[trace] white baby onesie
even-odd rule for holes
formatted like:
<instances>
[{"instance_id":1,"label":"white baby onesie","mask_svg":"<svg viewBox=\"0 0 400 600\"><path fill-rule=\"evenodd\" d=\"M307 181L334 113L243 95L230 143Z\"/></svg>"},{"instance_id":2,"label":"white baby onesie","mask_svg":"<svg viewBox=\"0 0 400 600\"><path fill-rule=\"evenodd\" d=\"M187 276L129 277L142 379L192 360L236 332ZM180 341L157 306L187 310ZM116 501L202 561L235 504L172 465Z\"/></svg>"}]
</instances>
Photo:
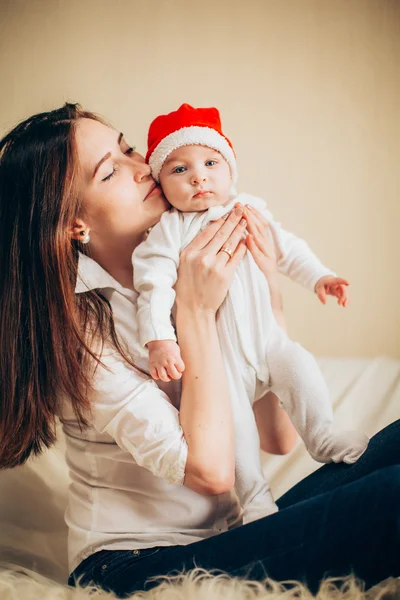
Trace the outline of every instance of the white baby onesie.
<instances>
[{"instance_id":1,"label":"white baby onesie","mask_svg":"<svg viewBox=\"0 0 400 600\"><path fill-rule=\"evenodd\" d=\"M354 462L361 453L359 446L353 447L351 439L332 434L333 416L328 390L315 360L304 348L289 339L276 322L272 311L268 283L248 251L237 269L225 300L218 312L217 329L231 397L235 433L236 491L243 510L243 522L247 523L277 511L268 484L262 474L259 439L252 404L269 390L275 392L312 456L321 462L340 461ZM176 281L180 252L208 223L231 211L237 201L255 207L267 217L278 252L278 266L280 271L312 291L320 278L333 272L323 266L304 241L285 231L274 221L263 200L246 194L242 194L224 206L215 206L202 213L185 213L173 209L163 214L160 221L151 231L146 241L139 245L133 253L134 285L139 294L137 314L141 347L154 340L176 340L175 330L171 322L171 313L175 297L173 287Z\"/></svg>"}]
</instances>

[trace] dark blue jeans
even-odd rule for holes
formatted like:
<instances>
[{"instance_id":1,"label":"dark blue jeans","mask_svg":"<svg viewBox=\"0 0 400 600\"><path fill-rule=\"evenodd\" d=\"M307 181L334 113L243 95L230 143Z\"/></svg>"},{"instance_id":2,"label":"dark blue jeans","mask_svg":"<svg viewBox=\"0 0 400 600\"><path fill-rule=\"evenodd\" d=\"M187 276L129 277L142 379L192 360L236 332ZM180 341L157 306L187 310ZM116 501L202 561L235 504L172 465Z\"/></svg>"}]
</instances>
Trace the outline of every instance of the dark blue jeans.
<instances>
[{"instance_id":1,"label":"dark blue jeans","mask_svg":"<svg viewBox=\"0 0 400 600\"><path fill-rule=\"evenodd\" d=\"M74 585L75 579L82 577L81 585L94 583L122 598L135 591L148 589L157 583L145 581L151 577L199 567L221 570L232 575L261 581L267 576L278 581L289 580L304 581L314 593L324 576L343 576L353 573L369 587L390 576L400 576L400 421L396 421L373 437L367 450L355 465L327 464L306 478L279 499L280 512L270 516L210 538L184 546L156 547L144 550L100 551L85 559L70 576L69 584Z\"/></svg>"}]
</instances>

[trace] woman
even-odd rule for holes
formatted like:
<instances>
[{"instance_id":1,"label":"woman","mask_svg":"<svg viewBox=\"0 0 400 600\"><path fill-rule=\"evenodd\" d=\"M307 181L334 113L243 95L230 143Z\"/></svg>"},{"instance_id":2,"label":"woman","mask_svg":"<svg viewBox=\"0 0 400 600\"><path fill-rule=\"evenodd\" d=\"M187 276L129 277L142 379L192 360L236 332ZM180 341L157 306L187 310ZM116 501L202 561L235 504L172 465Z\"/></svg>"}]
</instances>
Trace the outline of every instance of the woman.
<instances>
[{"instance_id":1,"label":"woman","mask_svg":"<svg viewBox=\"0 0 400 600\"><path fill-rule=\"evenodd\" d=\"M211 224L183 251L176 290L176 327L185 366L179 404L175 382L165 383L169 397L136 366L141 357L134 354L136 295L132 287L131 252L168 207L145 162L114 129L72 104L31 118L15 128L0 142L0 259L2 282L0 301L1 336L0 365L0 465L5 468L17 466L55 441L55 416L60 414L67 438L67 455L72 477L68 506L70 581L93 582L122 596L145 587L147 578L199 566L257 579L302 579L314 590L324 575L345 575L353 571L370 585L390 575L399 575L400 528L399 422L377 435L356 465L326 465L279 500L281 512L245 526L240 526L236 504L230 493L234 480L234 445L230 405L215 325L216 313L225 296L236 267L246 250L242 239L246 223L241 205L226 219ZM264 449L277 452L287 451L294 442L293 430L275 401L260 402L256 413ZM282 320L279 291L265 223L247 216L248 248L267 277L277 318ZM234 252L232 258L220 249L226 245Z\"/></svg>"}]
</instances>

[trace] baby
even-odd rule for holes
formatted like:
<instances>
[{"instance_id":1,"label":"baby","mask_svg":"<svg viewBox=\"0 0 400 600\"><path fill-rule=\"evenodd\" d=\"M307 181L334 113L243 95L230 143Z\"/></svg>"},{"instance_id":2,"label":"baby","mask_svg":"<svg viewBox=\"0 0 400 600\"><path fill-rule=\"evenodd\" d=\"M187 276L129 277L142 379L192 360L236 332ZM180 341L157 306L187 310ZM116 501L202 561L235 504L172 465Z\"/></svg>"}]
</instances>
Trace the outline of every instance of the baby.
<instances>
[{"instance_id":1,"label":"baby","mask_svg":"<svg viewBox=\"0 0 400 600\"><path fill-rule=\"evenodd\" d=\"M279 271L313 291L321 288L339 297L339 302L346 305L344 282L323 266L304 241L285 231L273 219L262 200L246 194L235 195L234 188L237 178L235 155L230 141L222 132L218 110L214 108L194 108L184 103L178 110L158 117L149 126L147 159L154 179L161 184L165 195L173 208L163 214L160 221L150 232L148 238L133 252L134 284L138 294L138 321L141 346L149 349L150 375L166 380L179 378L184 368L171 319L175 295L173 287L176 281L180 252L209 222L229 213L237 202L255 208L267 217L277 250ZM235 490L243 510L243 523L248 523L278 510L262 472L259 448L259 438L252 405L269 390L276 394L313 458L321 462L355 462L367 448L369 438L356 432L334 432L331 403L325 382L314 358L297 343L293 342L277 324L272 311L268 283L248 251L238 267L226 298L217 314L217 328L230 391L235 432ZM231 250L225 246L222 251L231 256Z\"/></svg>"}]
</instances>

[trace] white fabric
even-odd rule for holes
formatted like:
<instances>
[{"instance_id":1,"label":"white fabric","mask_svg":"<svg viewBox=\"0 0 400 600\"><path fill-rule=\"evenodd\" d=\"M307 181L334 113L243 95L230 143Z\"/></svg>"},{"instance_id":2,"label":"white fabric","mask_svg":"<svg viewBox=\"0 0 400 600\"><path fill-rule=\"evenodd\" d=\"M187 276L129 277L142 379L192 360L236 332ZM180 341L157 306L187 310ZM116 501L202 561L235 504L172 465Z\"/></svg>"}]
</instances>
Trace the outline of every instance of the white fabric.
<instances>
[{"instance_id":1,"label":"white fabric","mask_svg":"<svg viewBox=\"0 0 400 600\"><path fill-rule=\"evenodd\" d=\"M301 347L288 339L276 323L271 308L268 283L248 251L238 267L226 298L218 313L217 328L229 386L235 428L236 470L235 489L244 511L243 522L247 523L277 511L268 486L262 475L259 459L259 439L251 406L255 399L256 380L265 384L263 393L272 388L276 392L312 455L322 462L345 460L354 461L365 449L367 440L357 440L353 443L347 438L334 437L332 433L333 418L328 391L314 359ZM173 209L164 214L147 238L133 253L134 285L139 294L138 303L138 316L140 340L143 346L152 340L177 339L170 319L175 296L173 288L176 281L181 250L210 222L231 211L238 200L261 210L270 222L279 255L279 267L282 272L288 273L298 281L313 288L320 277L331 272L322 265L304 242L286 232L275 223L262 200L243 194L224 206L215 206L202 213L186 213ZM252 370L253 376L246 377L245 369ZM246 378L250 381L246 387L244 382Z\"/></svg>"},{"instance_id":2,"label":"white fabric","mask_svg":"<svg viewBox=\"0 0 400 600\"><path fill-rule=\"evenodd\" d=\"M229 523L238 517L238 503L231 493L214 496L203 496L182 485L187 455L187 445L179 419L179 385L170 384L163 387L168 391L170 398L155 383L150 377L131 367L113 349L106 347L101 356L104 367L98 366L95 377L95 390L91 398L92 414L91 427L81 432L68 400L63 402L62 415L66 437L66 458L71 471L71 483L66 521L69 527L69 562L71 571L88 555L99 549L132 549L163 545L186 544L203 539L228 529ZM80 255L79 275L76 292L99 288L112 306L117 335L136 362L145 362L145 354L140 355L137 342L136 292L123 287L90 258Z\"/></svg>"},{"instance_id":3,"label":"white fabric","mask_svg":"<svg viewBox=\"0 0 400 600\"><path fill-rule=\"evenodd\" d=\"M65 437L60 428L56 446L36 459L30 459L24 467L0 472L0 560L26 567L65 584L68 575L67 552L67 527L64 521L64 513L67 503L67 489L70 481L65 456ZM328 386L333 402L335 421L342 427L358 427L372 435L400 417L400 360L383 357L371 358L325 358L318 361ZM308 454L303 444L299 444L288 456L268 456L263 453L263 465L275 497L278 498L305 476L320 467Z\"/></svg>"},{"instance_id":4,"label":"white fabric","mask_svg":"<svg viewBox=\"0 0 400 600\"><path fill-rule=\"evenodd\" d=\"M323 265L311 250L305 241L286 231L273 218L262 199L246 194L241 194L224 206L215 206L202 213L186 213L173 209L164 213L160 221L151 231L146 241L137 247L133 254L134 276L135 289L139 291L138 312L140 339L142 346L151 340L170 339L177 340L170 320L170 316L175 297L173 286L175 284L180 252L208 223L219 218L231 210L236 202L253 206L265 215L269 222L278 252L278 265L280 272L309 290L313 291L318 280L325 275L334 275L334 272Z\"/></svg>"}]
</instances>

